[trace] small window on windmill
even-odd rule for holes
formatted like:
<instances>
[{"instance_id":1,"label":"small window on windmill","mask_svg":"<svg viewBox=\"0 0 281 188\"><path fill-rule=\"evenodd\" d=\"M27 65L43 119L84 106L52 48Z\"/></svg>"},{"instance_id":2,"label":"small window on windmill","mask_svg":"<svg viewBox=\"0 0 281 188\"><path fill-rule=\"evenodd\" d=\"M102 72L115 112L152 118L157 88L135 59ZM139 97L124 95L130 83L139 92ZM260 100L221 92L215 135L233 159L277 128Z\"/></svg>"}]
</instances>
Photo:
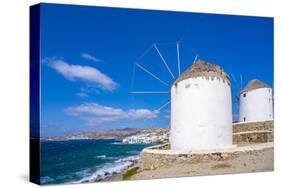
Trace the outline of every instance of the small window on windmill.
<instances>
[{"instance_id":1,"label":"small window on windmill","mask_svg":"<svg viewBox=\"0 0 281 188\"><path fill-rule=\"evenodd\" d=\"M243 118L244 122L246 121L246 117Z\"/></svg>"},{"instance_id":2,"label":"small window on windmill","mask_svg":"<svg viewBox=\"0 0 281 188\"><path fill-rule=\"evenodd\" d=\"M269 104L271 102L271 98L269 98Z\"/></svg>"},{"instance_id":3,"label":"small window on windmill","mask_svg":"<svg viewBox=\"0 0 281 188\"><path fill-rule=\"evenodd\" d=\"M184 88L189 88L190 86L190 84L188 84L184 86L186 87Z\"/></svg>"},{"instance_id":4,"label":"small window on windmill","mask_svg":"<svg viewBox=\"0 0 281 188\"><path fill-rule=\"evenodd\" d=\"M244 93L243 95L244 99L246 97L246 93Z\"/></svg>"}]
</instances>

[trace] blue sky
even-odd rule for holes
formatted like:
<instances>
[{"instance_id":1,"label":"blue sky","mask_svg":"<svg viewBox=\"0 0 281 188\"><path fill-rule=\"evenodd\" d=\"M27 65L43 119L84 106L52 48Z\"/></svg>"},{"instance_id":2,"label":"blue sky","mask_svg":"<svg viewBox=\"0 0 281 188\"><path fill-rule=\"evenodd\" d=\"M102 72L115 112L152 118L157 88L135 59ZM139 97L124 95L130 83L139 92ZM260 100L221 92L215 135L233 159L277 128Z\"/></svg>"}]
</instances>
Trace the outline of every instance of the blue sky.
<instances>
[{"instance_id":1,"label":"blue sky","mask_svg":"<svg viewBox=\"0 0 281 188\"><path fill-rule=\"evenodd\" d=\"M181 72L185 70L191 65L196 54L202 59L221 66L231 77L233 101L233 117L237 118L238 106L233 96L238 94L240 89L240 74L243 79L243 88L250 79L257 78L272 86L273 82L273 18L188 13L94 7L47 4L42 4L41 9L41 132L43 136L61 135L84 131L103 130L130 127L169 127L169 105L158 113L157 109L169 99L169 95L165 94L145 95L134 95L128 94L129 90L144 91L148 90L169 91L169 87L162 84L133 65L137 62L154 73L167 83L171 84L173 79L163 64L155 49L151 47L155 42L176 77L178 76L177 69L176 42L180 41L180 50Z\"/></svg>"}]
</instances>

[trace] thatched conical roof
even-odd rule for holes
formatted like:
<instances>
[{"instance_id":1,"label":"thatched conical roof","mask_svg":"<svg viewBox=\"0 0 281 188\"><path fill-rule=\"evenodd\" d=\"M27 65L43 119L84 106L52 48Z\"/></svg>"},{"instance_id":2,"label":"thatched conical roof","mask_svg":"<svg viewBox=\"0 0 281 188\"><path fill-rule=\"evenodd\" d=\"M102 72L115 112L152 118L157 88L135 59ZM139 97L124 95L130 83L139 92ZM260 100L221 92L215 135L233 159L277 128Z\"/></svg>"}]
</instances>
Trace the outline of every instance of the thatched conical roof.
<instances>
[{"instance_id":1,"label":"thatched conical roof","mask_svg":"<svg viewBox=\"0 0 281 188\"><path fill-rule=\"evenodd\" d=\"M229 77L220 66L213 64L208 63L202 60L197 60L192 66L181 74L175 82L174 84L176 84L181 81L189 78L200 77L204 77L208 79L211 78L211 79L216 78L214 77L220 78L224 81L225 81L229 84L230 84Z\"/></svg>"},{"instance_id":2,"label":"thatched conical roof","mask_svg":"<svg viewBox=\"0 0 281 188\"><path fill-rule=\"evenodd\" d=\"M262 88L270 88L270 86L264 83L257 79L252 79L254 80L251 80L241 92L241 93L257 89Z\"/></svg>"}]
</instances>

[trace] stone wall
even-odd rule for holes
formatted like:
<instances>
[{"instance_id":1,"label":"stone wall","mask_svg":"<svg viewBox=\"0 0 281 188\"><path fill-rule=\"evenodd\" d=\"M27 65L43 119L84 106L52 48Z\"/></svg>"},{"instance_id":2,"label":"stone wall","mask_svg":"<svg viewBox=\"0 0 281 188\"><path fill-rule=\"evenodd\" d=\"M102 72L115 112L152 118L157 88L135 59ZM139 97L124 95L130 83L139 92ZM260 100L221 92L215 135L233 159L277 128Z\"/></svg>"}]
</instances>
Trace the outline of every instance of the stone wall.
<instances>
[{"instance_id":1,"label":"stone wall","mask_svg":"<svg viewBox=\"0 0 281 188\"><path fill-rule=\"evenodd\" d=\"M273 142L274 138L274 121L264 121L262 122L249 122L237 123L233 124L233 144L238 144L236 145L245 144L261 143L268 142Z\"/></svg>"},{"instance_id":2,"label":"stone wall","mask_svg":"<svg viewBox=\"0 0 281 188\"><path fill-rule=\"evenodd\" d=\"M161 150L157 149L158 146L145 149L141 154L140 165L140 170L153 170L164 166L166 167L178 164L183 164L181 163L187 164L200 163L216 161L224 161L236 158L241 155L257 155L262 152L273 148L273 142L265 143L254 145L237 147L229 148L231 149L219 150L206 151L186 152L182 151L174 152L171 150Z\"/></svg>"},{"instance_id":3,"label":"stone wall","mask_svg":"<svg viewBox=\"0 0 281 188\"><path fill-rule=\"evenodd\" d=\"M269 131L247 131L249 132L235 133L233 135L233 144L241 145L244 144L263 143L268 142L273 142L273 132Z\"/></svg>"},{"instance_id":4,"label":"stone wall","mask_svg":"<svg viewBox=\"0 0 281 188\"><path fill-rule=\"evenodd\" d=\"M233 133L243 132L252 131L259 131L263 130L272 131L273 133L274 129L274 121L263 121L261 122L250 122L234 123L233 126Z\"/></svg>"}]
</instances>

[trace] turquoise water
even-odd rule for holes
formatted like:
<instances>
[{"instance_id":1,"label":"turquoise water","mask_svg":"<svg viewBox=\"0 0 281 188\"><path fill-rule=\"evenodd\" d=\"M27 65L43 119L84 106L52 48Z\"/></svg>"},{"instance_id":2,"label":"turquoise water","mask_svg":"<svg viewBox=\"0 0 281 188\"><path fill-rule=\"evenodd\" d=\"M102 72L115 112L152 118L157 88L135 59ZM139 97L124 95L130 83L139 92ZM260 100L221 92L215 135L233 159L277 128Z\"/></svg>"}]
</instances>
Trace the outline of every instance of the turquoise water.
<instances>
[{"instance_id":1,"label":"turquoise water","mask_svg":"<svg viewBox=\"0 0 281 188\"><path fill-rule=\"evenodd\" d=\"M110 176L115 173L122 172L130 166L137 160L142 149L151 145L143 144L122 144L113 139L109 140L79 140L57 141L45 141L41 142L41 184L80 183L98 181Z\"/></svg>"}]
</instances>

